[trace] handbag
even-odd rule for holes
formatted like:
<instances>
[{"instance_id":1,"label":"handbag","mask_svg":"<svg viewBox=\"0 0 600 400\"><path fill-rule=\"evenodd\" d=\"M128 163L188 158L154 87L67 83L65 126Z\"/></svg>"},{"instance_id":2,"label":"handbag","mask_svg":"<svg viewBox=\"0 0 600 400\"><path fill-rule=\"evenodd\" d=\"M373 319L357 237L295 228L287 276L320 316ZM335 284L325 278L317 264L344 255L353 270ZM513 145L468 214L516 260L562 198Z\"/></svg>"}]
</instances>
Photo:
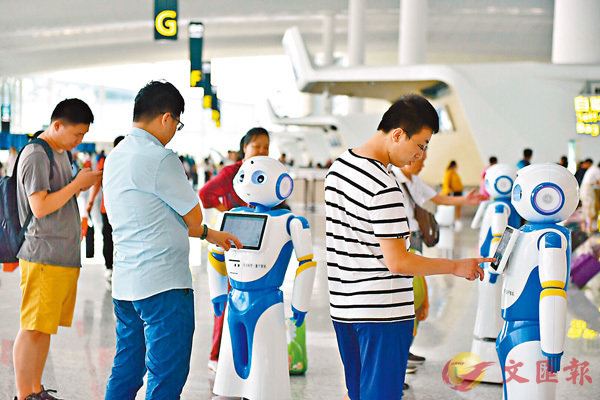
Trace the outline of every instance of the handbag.
<instances>
[{"instance_id":1,"label":"handbag","mask_svg":"<svg viewBox=\"0 0 600 400\"><path fill-rule=\"evenodd\" d=\"M426 246L431 247L435 246L439 241L439 226L433 214L426 210L415 202L407 186L403 182L401 184L414 210L414 216L417 222L425 244Z\"/></svg>"}]
</instances>

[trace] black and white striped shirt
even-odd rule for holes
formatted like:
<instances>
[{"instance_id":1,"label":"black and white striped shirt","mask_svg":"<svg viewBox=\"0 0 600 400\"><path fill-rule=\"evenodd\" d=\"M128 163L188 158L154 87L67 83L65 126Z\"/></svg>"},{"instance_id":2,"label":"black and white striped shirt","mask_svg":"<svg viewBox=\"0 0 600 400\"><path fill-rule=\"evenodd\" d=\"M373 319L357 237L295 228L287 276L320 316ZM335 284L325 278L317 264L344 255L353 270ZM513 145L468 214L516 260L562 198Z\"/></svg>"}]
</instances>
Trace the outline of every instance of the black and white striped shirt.
<instances>
[{"instance_id":1,"label":"black and white striped shirt","mask_svg":"<svg viewBox=\"0 0 600 400\"><path fill-rule=\"evenodd\" d=\"M350 150L340 156L329 169L325 182L327 263L330 297L330 307L332 319L339 322L393 322L414 318L414 303L412 277L392 274L386 266L379 243L379 238L404 238L408 243L409 229L404 206L404 198L392 173L380 162L357 155Z\"/></svg>"}]
</instances>

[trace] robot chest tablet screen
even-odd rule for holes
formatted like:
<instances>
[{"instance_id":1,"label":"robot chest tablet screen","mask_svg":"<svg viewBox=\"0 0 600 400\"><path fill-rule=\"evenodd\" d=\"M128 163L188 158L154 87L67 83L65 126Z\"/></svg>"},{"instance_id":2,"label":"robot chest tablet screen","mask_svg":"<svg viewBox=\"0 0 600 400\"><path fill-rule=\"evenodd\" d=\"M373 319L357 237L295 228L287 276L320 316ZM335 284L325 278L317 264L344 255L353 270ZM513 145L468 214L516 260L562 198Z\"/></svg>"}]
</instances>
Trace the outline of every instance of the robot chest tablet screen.
<instances>
[{"instance_id":1,"label":"robot chest tablet screen","mask_svg":"<svg viewBox=\"0 0 600 400\"><path fill-rule=\"evenodd\" d=\"M498 274L502 273L506 265L511 252L517 240L519 233L519 231L509 226L507 226L503 234L499 244L494 255L495 261L490 264L490 267Z\"/></svg>"},{"instance_id":2,"label":"robot chest tablet screen","mask_svg":"<svg viewBox=\"0 0 600 400\"><path fill-rule=\"evenodd\" d=\"M225 213L221 227L221 231L226 231L236 236L242 243L244 250L259 250L261 247L268 215L261 215L241 213Z\"/></svg>"}]
</instances>

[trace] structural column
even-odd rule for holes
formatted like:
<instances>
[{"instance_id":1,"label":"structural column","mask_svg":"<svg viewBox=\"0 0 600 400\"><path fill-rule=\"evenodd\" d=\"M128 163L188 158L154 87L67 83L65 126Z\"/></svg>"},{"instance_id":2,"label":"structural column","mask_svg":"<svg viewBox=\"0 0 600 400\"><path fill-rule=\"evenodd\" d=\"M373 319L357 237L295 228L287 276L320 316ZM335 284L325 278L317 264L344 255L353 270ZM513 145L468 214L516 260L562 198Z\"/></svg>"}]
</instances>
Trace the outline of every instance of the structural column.
<instances>
[{"instance_id":1,"label":"structural column","mask_svg":"<svg viewBox=\"0 0 600 400\"><path fill-rule=\"evenodd\" d=\"M600 64L600 0L555 0L552 52L552 62L559 64Z\"/></svg>"},{"instance_id":2,"label":"structural column","mask_svg":"<svg viewBox=\"0 0 600 400\"><path fill-rule=\"evenodd\" d=\"M348 23L348 66L351 67L364 65L365 53L365 18L366 4L365 0L349 0ZM350 98L349 113L359 113L363 111L363 100L358 98Z\"/></svg>"},{"instance_id":3,"label":"structural column","mask_svg":"<svg viewBox=\"0 0 600 400\"><path fill-rule=\"evenodd\" d=\"M400 0L399 39L399 65L421 64L426 62L427 27L428 23L428 0Z\"/></svg>"}]
</instances>

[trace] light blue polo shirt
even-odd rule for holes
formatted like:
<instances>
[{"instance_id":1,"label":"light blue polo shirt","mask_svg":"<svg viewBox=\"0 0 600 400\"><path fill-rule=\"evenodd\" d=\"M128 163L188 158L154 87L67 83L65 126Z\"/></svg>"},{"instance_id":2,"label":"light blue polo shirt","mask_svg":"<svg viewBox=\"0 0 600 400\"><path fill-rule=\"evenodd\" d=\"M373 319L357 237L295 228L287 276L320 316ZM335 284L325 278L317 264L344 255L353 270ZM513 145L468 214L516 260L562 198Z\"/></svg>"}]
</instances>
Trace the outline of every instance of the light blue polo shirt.
<instances>
[{"instance_id":1,"label":"light blue polo shirt","mask_svg":"<svg viewBox=\"0 0 600 400\"><path fill-rule=\"evenodd\" d=\"M188 229L182 217L199 204L198 197L187 180L182 163L173 151L165 148L156 137L139 128L133 128L130 134L110 153L105 162L103 178L104 197L108 218L112 226L115 253L112 282L112 294L114 299L131 301L143 299L173 289L192 288L192 279L189 267L189 250Z\"/></svg>"}]
</instances>

